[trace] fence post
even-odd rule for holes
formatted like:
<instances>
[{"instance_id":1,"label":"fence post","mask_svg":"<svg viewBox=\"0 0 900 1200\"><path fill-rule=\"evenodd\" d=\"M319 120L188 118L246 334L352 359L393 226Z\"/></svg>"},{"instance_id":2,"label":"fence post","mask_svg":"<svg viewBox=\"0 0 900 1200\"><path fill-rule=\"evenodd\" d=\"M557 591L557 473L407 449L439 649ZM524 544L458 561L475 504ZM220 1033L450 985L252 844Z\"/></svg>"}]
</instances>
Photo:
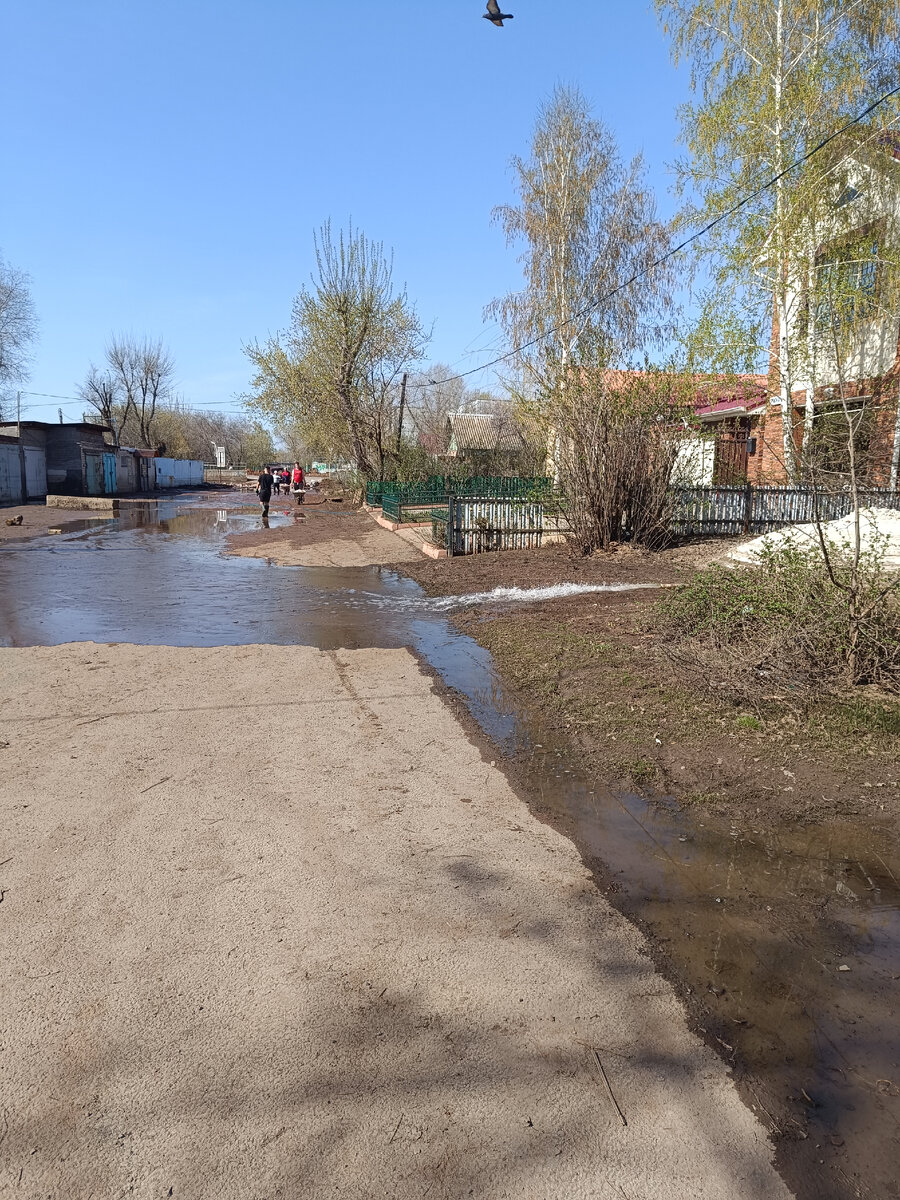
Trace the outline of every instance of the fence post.
<instances>
[{"instance_id":1,"label":"fence post","mask_svg":"<svg viewBox=\"0 0 900 1200\"><path fill-rule=\"evenodd\" d=\"M748 534L751 528L753 504L753 486L748 482L745 486L743 526L743 533Z\"/></svg>"},{"instance_id":2,"label":"fence post","mask_svg":"<svg viewBox=\"0 0 900 1200\"><path fill-rule=\"evenodd\" d=\"M448 500L447 542L448 557L454 556L455 533L454 530L454 510L455 506L453 497L449 495Z\"/></svg>"}]
</instances>

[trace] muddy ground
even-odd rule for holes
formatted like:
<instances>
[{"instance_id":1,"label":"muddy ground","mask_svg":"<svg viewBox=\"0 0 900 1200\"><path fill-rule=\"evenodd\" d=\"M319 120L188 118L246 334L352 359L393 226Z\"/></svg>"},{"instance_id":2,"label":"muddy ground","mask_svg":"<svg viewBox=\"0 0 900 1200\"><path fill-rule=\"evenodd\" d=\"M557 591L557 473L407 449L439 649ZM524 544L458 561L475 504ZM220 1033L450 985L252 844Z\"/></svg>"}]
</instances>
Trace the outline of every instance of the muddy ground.
<instances>
[{"instance_id":1,"label":"muddy ground","mask_svg":"<svg viewBox=\"0 0 900 1200\"><path fill-rule=\"evenodd\" d=\"M336 501L322 497L311 497L301 506L296 506L293 499L275 496L269 512L290 517L292 524L275 529L261 528L256 531L231 535L228 539L228 552L241 556L266 559L284 566L348 566L387 565L417 561L422 555L416 545L376 525L368 515Z\"/></svg>"},{"instance_id":2,"label":"muddy ground","mask_svg":"<svg viewBox=\"0 0 900 1200\"><path fill-rule=\"evenodd\" d=\"M819 821L831 817L859 817L881 823L900 819L900 702L869 690L852 697L773 700L752 707L731 700L721 678L679 655L656 633L652 609L661 601L659 590L590 594L509 608L483 607L454 615L455 624L488 648L523 703L540 709L543 721L566 737L587 769L599 781L654 794L662 792L703 811L744 819L751 812L757 826L776 827L785 820ZM403 569L433 595L479 593L500 586L537 587L561 582L678 584L723 550L721 539L654 554L622 550L585 559L571 556L565 546L413 563Z\"/></svg>"},{"instance_id":3,"label":"muddy ground","mask_svg":"<svg viewBox=\"0 0 900 1200\"><path fill-rule=\"evenodd\" d=\"M788 1199L762 1125L740 1101L723 1062L690 1031L673 990L653 968L643 936L609 906L570 841L531 815L498 768L472 743L408 650L319 651L311 647L238 646L201 649L83 644L0 651L4 838L0 874L4 969L0 983L0 1062L4 1076L0 1192L27 1200L127 1196L195 1200L367 1200L371 1197L514 1200ZM287 699L270 688L273 678L290 683Z\"/></svg>"},{"instance_id":4,"label":"muddy ground","mask_svg":"<svg viewBox=\"0 0 900 1200\"><path fill-rule=\"evenodd\" d=\"M105 514L96 510L64 509L35 503L33 504L0 507L0 542L16 542L47 534L50 529L59 529L66 533L112 519L113 513ZM21 523L9 524L21 518Z\"/></svg>"}]
</instances>

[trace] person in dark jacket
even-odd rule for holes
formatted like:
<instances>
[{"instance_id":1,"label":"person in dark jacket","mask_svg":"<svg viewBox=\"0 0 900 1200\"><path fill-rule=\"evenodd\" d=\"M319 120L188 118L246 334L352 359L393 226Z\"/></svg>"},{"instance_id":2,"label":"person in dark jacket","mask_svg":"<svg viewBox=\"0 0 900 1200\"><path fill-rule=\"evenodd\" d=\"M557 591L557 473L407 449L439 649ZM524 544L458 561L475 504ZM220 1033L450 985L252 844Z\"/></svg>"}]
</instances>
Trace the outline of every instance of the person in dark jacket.
<instances>
[{"instance_id":1,"label":"person in dark jacket","mask_svg":"<svg viewBox=\"0 0 900 1200\"><path fill-rule=\"evenodd\" d=\"M262 514L264 518L268 517L269 506L274 482L274 478L270 471L268 466L264 466L258 478L258 483L257 492L262 508Z\"/></svg>"}]
</instances>

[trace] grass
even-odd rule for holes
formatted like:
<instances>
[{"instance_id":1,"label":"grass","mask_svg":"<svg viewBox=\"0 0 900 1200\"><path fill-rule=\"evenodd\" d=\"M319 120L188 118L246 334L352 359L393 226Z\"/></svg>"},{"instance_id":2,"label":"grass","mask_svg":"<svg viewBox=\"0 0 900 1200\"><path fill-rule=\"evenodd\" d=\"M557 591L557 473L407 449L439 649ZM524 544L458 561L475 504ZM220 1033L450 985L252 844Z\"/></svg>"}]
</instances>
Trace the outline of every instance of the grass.
<instances>
[{"instance_id":1,"label":"grass","mask_svg":"<svg viewBox=\"0 0 900 1200\"><path fill-rule=\"evenodd\" d=\"M849 743L855 746L865 744L868 748L896 754L900 737L900 704L886 699L851 698L846 700L836 699L828 703L816 705L808 715L805 732L825 746L841 749Z\"/></svg>"},{"instance_id":2,"label":"grass","mask_svg":"<svg viewBox=\"0 0 900 1200\"><path fill-rule=\"evenodd\" d=\"M736 718L736 724L739 728L757 732L761 732L764 727L762 722L759 718L749 714L742 714Z\"/></svg>"},{"instance_id":3,"label":"grass","mask_svg":"<svg viewBox=\"0 0 900 1200\"><path fill-rule=\"evenodd\" d=\"M884 563L884 554L876 547L864 550L855 576L852 563L843 552L832 554L830 574L818 551L788 542L767 551L760 565L727 568L715 564L696 572L689 582L663 597L655 607L655 625L669 638L674 649L711 666L718 662L735 693L751 700L765 680L814 695L827 690L835 694L850 686L873 684L900 695L900 579Z\"/></svg>"},{"instance_id":4,"label":"grass","mask_svg":"<svg viewBox=\"0 0 900 1200\"><path fill-rule=\"evenodd\" d=\"M630 780L636 790L652 785L677 795L683 802L708 806L720 803L728 791L732 800L740 797L743 767L766 766L775 776L770 792L796 783L781 770L805 757L845 775L850 785L864 763L866 772L881 768L896 780L900 748L900 704L887 696L819 696L813 701L790 695L765 700L758 713L747 712L747 705L710 686L700 673L673 663L645 611L627 620L608 614L556 621L541 613L482 620L469 630L493 655L501 671L529 705L567 733L600 777Z\"/></svg>"}]
</instances>

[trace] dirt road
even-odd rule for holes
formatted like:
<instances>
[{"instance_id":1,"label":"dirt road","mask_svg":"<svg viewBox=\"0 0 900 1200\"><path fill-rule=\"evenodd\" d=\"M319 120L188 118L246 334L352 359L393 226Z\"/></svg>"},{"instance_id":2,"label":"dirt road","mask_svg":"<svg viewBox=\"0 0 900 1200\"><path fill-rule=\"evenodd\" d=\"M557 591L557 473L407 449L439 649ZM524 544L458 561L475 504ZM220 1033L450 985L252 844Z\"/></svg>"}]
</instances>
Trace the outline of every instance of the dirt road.
<instances>
[{"instance_id":1,"label":"dirt road","mask_svg":"<svg viewBox=\"0 0 900 1200\"><path fill-rule=\"evenodd\" d=\"M4 846L0 855L3 1099L0 1194L25 1197L185 1197L191 1199L433 1197L778 1200L786 1195L761 1127L739 1100L723 1063L687 1029L682 1009L648 960L642 938L600 895L571 843L534 818L475 747L407 651L252 647L193 649L80 645L1 651ZM281 680L290 699L273 703L272 680Z\"/></svg>"},{"instance_id":2,"label":"dirt road","mask_svg":"<svg viewBox=\"0 0 900 1200\"><path fill-rule=\"evenodd\" d=\"M292 524L278 529L265 529L229 536L229 553L245 557L266 559L284 566L330 566L351 567L419 562L422 558L420 543L377 526L368 514L326 502L312 501L301 508L276 506L292 519Z\"/></svg>"}]
</instances>

